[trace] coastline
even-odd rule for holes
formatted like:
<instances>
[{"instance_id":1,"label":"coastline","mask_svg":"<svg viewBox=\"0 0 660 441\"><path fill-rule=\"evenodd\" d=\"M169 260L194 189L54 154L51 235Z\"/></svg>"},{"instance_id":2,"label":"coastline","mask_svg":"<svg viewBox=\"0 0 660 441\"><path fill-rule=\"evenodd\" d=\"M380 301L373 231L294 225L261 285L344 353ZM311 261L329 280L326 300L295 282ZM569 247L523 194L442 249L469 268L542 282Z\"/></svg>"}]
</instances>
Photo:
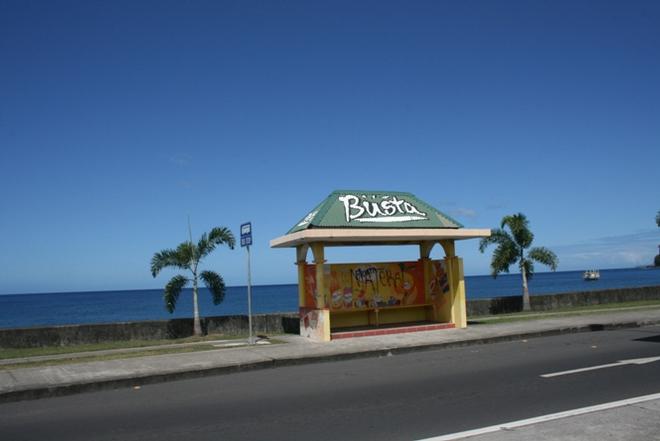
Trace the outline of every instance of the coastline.
<instances>
[{"instance_id":1,"label":"coastline","mask_svg":"<svg viewBox=\"0 0 660 441\"><path fill-rule=\"evenodd\" d=\"M0 297L7 296L51 295L79 295L105 293L123 293L136 292L159 291L163 290L163 286L158 286L147 288L115 289L110 288L77 290L65 291L67 290L44 291L0 292ZM572 274L577 275L583 274L584 270L563 270L561 271L539 271L534 274L535 278L555 277ZM599 269L606 273L610 272L643 271L651 269L656 269L660 270L660 266L646 265L632 267ZM289 283L275 283L253 284L251 288L278 287L286 287L297 286L297 282L293 281ZM465 274L466 281L475 280L493 279L492 275L488 274ZM500 274L495 280L500 280L510 278L520 279L520 274L516 272ZM247 289L247 285L230 285L226 289ZM578 282L582 278L576 278ZM189 291L192 288L184 288Z\"/></svg>"},{"instance_id":2,"label":"coastline","mask_svg":"<svg viewBox=\"0 0 660 441\"><path fill-rule=\"evenodd\" d=\"M138 340L173 339L192 336L192 318L179 318L179 319L68 325L0 329L0 347L35 347L93 343L123 340ZM543 312L560 309L629 302L660 301L660 285L654 286L542 295L532 297L532 311ZM299 317L297 312L257 314L253 315L254 333L271 334L299 334ZM508 296L489 299L467 300L467 311L469 319L521 311L521 296ZM227 315L202 318L202 326L205 332L230 336L244 335L248 334L248 319L246 315Z\"/></svg>"},{"instance_id":3,"label":"coastline","mask_svg":"<svg viewBox=\"0 0 660 441\"><path fill-rule=\"evenodd\" d=\"M0 329L77 324L108 323L185 319L192 316L191 290L187 289L181 295L176 311L170 315L163 306L162 288L141 290L90 291L4 295L0 296ZM660 285L660 271L635 268L624 269L602 270L600 281L584 282L580 271L548 272L537 273L530 283L531 298L548 295L630 288ZM264 314L298 310L298 289L296 284L253 285L252 300L253 312ZM516 297L521 293L520 274L507 274L494 279L490 276L467 276L465 280L468 302L496 298ZM214 305L204 287L200 293L200 310L202 315L207 317L241 315L247 314L247 291L245 286L228 287L223 303Z\"/></svg>"}]
</instances>

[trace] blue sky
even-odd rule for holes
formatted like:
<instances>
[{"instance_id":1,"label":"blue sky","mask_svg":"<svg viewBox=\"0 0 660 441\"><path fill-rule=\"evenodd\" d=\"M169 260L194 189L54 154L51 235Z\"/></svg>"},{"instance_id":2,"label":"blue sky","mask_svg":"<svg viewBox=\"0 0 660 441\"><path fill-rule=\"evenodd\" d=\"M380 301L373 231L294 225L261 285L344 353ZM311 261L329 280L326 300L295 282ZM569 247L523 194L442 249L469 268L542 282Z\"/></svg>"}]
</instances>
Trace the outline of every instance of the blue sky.
<instances>
[{"instance_id":1,"label":"blue sky","mask_svg":"<svg viewBox=\"0 0 660 441\"><path fill-rule=\"evenodd\" d=\"M152 253L186 240L189 215L194 237L215 226L227 226L237 234L242 221L254 222L253 281L258 284L295 282L294 251L269 249L268 240L281 235L334 189L407 190L469 227L496 227L504 214L525 212L536 235L535 243L557 251L561 270L626 267L651 263L660 239L654 219L660 204L658 186L660 147L660 2L651 1L396 1L273 2L269 1L0 1L0 293L148 288L164 286L166 274L154 280L148 272ZM245 251L220 249L207 260L207 267L220 271L229 285L246 284ZM328 256L335 261L415 259L415 248L333 249ZM479 254L477 240L459 243L467 274L487 274L490 254Z\"/></svg>"}]
</instances>

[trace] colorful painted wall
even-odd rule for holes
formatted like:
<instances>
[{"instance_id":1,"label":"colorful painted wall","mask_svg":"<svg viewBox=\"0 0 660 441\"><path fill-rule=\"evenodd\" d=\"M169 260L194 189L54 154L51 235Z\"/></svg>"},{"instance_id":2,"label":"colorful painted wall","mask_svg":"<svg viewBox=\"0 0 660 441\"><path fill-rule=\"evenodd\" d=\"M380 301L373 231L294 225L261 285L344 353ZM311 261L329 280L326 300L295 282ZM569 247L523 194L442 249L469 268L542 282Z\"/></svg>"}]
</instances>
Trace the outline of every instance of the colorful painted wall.
<instances>
[{"instance_id":1,"label":"colorful painted wall","mask_svg":"<svg viewBox=\"0 0 660 441\"><path fill-rule=\"evenodd\" d=\"M391 262L348 264L324 264L325 293L319 293L316 284L316 270L314 265L308 264L305 268L305 298L303 307L315 308L324 303L331 312L344 311L357 311L370 309L422 305L443 302L443 298L450 292L444 261L427 261L429 265L427 282L425 282L424 271L425 260L409 262ZM321 301L323 295L325 302Z\"/></svg>"}]
</instances>

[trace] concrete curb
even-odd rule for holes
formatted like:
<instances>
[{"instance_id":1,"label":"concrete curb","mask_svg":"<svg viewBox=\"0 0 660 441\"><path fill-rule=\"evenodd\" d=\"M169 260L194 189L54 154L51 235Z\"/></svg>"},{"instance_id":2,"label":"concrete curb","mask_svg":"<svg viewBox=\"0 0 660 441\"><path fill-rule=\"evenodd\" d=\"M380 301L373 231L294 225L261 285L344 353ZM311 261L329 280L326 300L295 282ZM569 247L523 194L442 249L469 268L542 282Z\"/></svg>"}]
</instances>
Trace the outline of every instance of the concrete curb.
<instances>
[{"instance_id":1,"label":"concrete curb","mask_svg":"<svg viewBox=\"0 0 660 441\"><path fill-rule=\"evenodd\" d=\"M308 364L330 361L340 361L365 358L372 358L432 350L458 348L463 347L521 340L527 339L585 332L594 332L620 329L635 328L660 324L660 320L639 322L627 322L608 324L592 324L580 326L559 328L534 332L526 332L482 338L460 340L456 341L387 348L383 348L367 351L319 356L315 357L278 359L274 361L274 367Z\"/></svg>"},{"instance_id":2,"label":"concrete curb","mask_svg":"<svg viewBox=\"0 0 660 441\"><path fill-rule=\"evenodd\" d=\"M336 361L383 357L422 351L454 348L568 334L643 327L660 324L660 319L655 320L632 321L613 323L596 323L558 328L540 331L522 332L483 338L476 338L445 342L405 346L380 348L372 350L334 354L323 354L314 356L271 358L267 360L198 369L191 369L175 372L141 375L133 375L122 378L62 384L45 387L37 387L0 393L0 403L55 397L94 391L108 390L174 381L272 368Z\"/></svg>"}]
</instances>

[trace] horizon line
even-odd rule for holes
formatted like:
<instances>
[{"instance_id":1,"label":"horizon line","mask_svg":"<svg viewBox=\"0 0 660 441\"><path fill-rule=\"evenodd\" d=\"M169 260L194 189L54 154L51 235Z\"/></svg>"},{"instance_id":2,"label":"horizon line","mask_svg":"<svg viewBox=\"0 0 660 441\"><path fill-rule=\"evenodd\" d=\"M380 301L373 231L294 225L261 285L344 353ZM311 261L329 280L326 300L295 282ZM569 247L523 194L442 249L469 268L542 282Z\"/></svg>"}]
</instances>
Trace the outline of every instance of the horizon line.
<instances>
[{"instance_id":1,"label":"horizon line","mask_svg":"<svg viewBox=\"0 0 660 441\"><path fill-rule=\"evenodd\" d=\"M63 294L78 294L91 293L114 292L144 291L159 290L165 289L162 287L156 288L143 288L121 289L74 290L70 291L48 291L26 292L14 292L0 293L0 296L23 295ZM656 267L650 266L633 266L631 267L620 267L599 269L599 271L621 270L642 269L653 269ZM297 285L297 282L291 282L289 283L275 283L253 284L252 287L277 286ZM538 271L534 273L535 275L542 274L562 273L573 272L584 272L584 270L579 270L545 271ZM497 277L515 276L519 276L520 272L512 272L508 273L500 273ZM492 274L471 274L464 277L492 277ZM231 285L226 288L246 288L248 285ZM186 290L191 290L191 287L185 287ZM208 289L201 285L200 289Z\"/></svg>"}]
</instances>

